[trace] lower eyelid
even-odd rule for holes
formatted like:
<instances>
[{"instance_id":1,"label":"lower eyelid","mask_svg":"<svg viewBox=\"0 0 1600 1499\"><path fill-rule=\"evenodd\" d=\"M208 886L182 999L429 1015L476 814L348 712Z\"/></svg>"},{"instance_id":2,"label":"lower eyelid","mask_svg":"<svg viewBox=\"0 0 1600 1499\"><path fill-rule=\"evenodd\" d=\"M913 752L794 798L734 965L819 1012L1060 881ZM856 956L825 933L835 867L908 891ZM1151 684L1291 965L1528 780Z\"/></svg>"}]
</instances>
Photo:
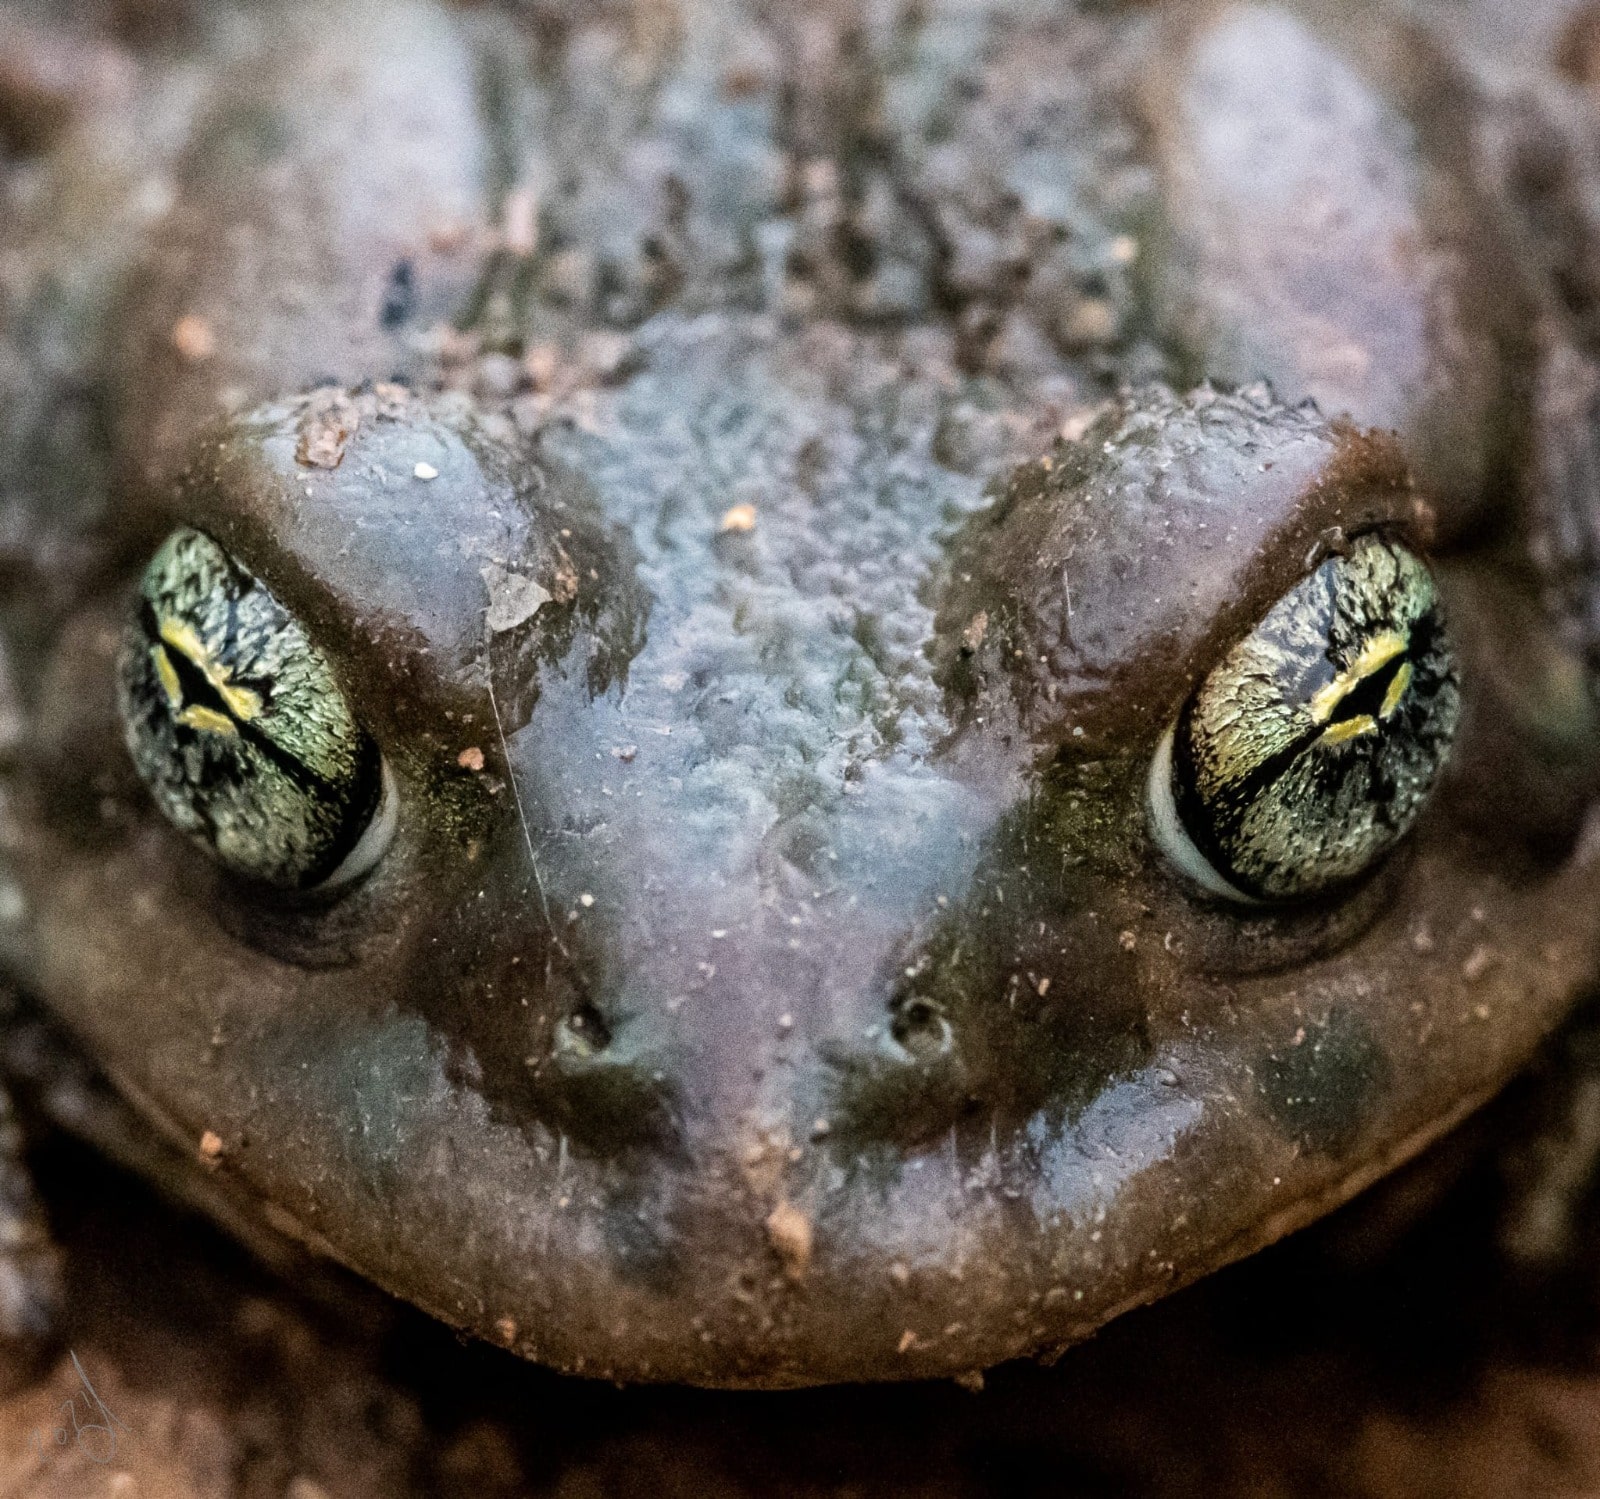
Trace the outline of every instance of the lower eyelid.
<instances>
[{"instance_id":1,"label":"lower eyelid","mask_svg":"<svg viewBox=\"0 0 1600 1499\"><path fill-rule=\"evenodd\" d=\"M1152 758L1146 789L1148 818L1157 846L1177 870L1208 893L1242 906L1261 907L1264 903L1232 886L1205 858L1184 827L1173 794L1173 750L1176 728L1174 723L1165 732Z\"/></svg>"},{"instance_id":2,"label":"lower eyelid","mask_svg":"<svg viewBox=\"0 0 1600 1499\"><path fill-rule=\"evenodd\" d=\"M391 844L398 825L400 797L386 758L381 761L382 788L378 807L358 841L338 867L324 880L312 888L317 893L333 892L352 884L370 872L386 854Z\"/></svg>"}]
</instances>

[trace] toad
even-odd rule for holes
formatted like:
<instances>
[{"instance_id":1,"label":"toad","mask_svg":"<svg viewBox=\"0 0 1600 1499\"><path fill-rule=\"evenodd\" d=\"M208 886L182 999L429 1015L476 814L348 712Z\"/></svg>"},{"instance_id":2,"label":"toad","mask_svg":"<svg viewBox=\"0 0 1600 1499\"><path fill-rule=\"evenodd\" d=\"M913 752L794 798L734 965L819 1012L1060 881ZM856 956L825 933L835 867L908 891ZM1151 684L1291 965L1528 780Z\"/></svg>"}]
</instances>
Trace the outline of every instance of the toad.
<instances>
[{"instance_id":1,"label":"toad","mask_svg":"<svg viewBox=\"0 0 1600 1499\"><path fill-rule=\"evenodd\" d=\"M596 1377L762 1387L952 1375L1043 1354L1325 1213L1447 1131L1518 1069L1600 972L1600 883L1590 811L1600 784L1595 115L1581 24L1483 4L1435 29L1425 7L1248 0L1177 6L627 0L493 7L404 0L66 6L12 0L0 31L0 541L5 660L0 947L6 968L222 1212L299 1238L448 1321L535 1360ZM7 1327L39 1336L53 1267L8 1134Z\"/></svg>"}]
</instances>

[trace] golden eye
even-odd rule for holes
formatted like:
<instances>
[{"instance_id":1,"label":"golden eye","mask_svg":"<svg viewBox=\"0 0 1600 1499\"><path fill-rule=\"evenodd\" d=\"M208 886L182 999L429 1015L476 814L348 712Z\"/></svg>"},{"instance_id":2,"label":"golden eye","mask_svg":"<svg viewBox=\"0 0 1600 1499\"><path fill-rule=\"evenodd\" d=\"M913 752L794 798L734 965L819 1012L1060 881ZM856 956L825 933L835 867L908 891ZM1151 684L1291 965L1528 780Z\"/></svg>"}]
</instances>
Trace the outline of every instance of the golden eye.
<instances>
[{"instance_id":1,"label":"golden eye","mask_svg":"<svg viewBox=\"0 0 1600 1499\"><path fill-rule=\"evenodd\" d=\"M1343 555L1330 558L1287 593L1206 678L1165 735L1152 764L1149 785L1150 820L1156 842L1180 870L1212 894L1245 902L1280 902L1309 897L1360 876L1397 843L1416 821L1447 758L1460 711L1456 669L1429 571L1420 558L1399 543L1368 534Z\"/></svg>"},{"instance_id":2,"label":"golden eye","mask_svg":"<svg viewBox=\"0 0 1600 1499\"><path fill-rule=\"evenodd\" d=\"M381 753L351 713L327 659L270 591L212 539L186 526L169 535L146 568L119 659L119 697L127 744L136 768L166 817L236 874L286 889L331 888L357 879L381 859L394 829L396 799Z\"/></svg>"}]
</instances>

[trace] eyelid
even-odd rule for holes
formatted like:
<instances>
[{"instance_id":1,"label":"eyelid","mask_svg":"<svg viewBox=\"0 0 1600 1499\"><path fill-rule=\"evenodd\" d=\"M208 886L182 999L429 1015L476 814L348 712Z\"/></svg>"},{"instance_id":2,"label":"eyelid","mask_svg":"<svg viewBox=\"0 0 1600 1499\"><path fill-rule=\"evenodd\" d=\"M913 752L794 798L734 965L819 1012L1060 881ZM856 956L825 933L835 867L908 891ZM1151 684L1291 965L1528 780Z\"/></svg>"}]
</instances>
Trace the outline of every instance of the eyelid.
<instances>
[{"instance_id":1,"label":"eyelid","mask_svg":"<svg viewBox=\"0 0 1600 1499\"><path fill-rule=\"evenodd\" d=\"M399 795L386 758L380 758L381 786L379 804L359 839L336 869L325 879L306 893L323 894L337 892L360 880L379 863L391 845L399 821Z\"/></svg>"},{"instance_id":2,"label":"eyelid","mask_svg":"<svg viewBox=\"0 0 1600 1499\"><path fill-rule=\"evenodd\" d=\"M1203 855L1184 827L1173 794L1173 750L1176 728L1176 722L1167 728L1152 758L1147 781L1147 802L1148 820L1157 846L1178 871L1209 894L1239 905L1261 908L1265 902L1240 890L1224 878Z\"/></svg>"}]
</instances>

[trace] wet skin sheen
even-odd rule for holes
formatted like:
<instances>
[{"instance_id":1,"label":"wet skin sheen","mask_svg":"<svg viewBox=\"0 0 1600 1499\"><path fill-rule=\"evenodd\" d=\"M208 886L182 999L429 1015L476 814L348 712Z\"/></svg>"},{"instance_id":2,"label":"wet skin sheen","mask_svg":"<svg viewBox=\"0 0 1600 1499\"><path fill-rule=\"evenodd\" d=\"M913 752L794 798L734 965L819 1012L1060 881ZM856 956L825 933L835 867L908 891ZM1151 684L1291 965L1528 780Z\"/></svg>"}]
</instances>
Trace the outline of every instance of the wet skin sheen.
<instances>
[{"instance_id":1,"label":"wet skin sheen","mask_svg":"<svg viewBox=\"0 0 1600 1499\"><path fill-rule=\"evenodd\" d=\"M597 1376L763 1386L953 1374L1051 1350L1328 1210L1449 1127L1522 1064L1600 966L1600 875L1585 828L1597 784L1594 403L1584 197L1597 118L1582 85L1533 58L1492 89L1464 24L1448 43L1367 5L784 7L705 0L501 13L407 0L176 11L149 34L77 37L101 69L8 126L0 329L4 624L23 718L5 768L6 959L136 1105L250 1208L450 1321L543 1362ZM1345 600L1346 654L1306 633L1318 598Z\"/></svg>"}]
</instances>

